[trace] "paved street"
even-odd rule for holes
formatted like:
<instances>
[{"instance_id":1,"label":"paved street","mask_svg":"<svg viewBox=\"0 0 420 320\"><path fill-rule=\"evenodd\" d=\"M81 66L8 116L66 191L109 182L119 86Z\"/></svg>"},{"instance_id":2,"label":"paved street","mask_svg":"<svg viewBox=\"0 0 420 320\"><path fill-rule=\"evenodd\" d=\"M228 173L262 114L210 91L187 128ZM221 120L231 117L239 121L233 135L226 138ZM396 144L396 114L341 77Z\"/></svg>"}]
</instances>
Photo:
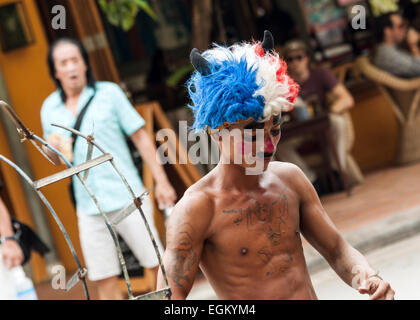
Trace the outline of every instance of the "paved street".
<instances>
[{"instance_id":1,"label":"paved street","mask_svg":"<svg viewBox=\"0 0 420 320\"><path fill-rule=\"evenodd\" d=\"M418 235L407 239L373 251L368 253L366 256L370 264L376 269L380 271L380 275L385 279L390 282L396 293L395 299L413 299L420 300L420 235ZM312 281L319 299L349 299L353 300L357 299L364 300L368 299L368 295L360 295L355 290L348 286L336 275L333 270L329 268L311 275ZM195 287L189 295L189 299L217 299L209 284L205 283Z\"/></svg>"},{"instance_id":2,"label":"paved street","mask_svg":"<svg viewBox=\"0 0 420 320\"><path fill-rule=\"evenodd\" d=\"M413 299L420 300L420 235L418 235L368 253L366 256L370 264L376 269L380 271L380 275L390 283L396 292L395 299ZM368 299L368 295L360 295L355 290L348 286L336 275L329 267L327 270L320 271L312 276L312 281L319 299Z\"/></svg>"}]
</instances>

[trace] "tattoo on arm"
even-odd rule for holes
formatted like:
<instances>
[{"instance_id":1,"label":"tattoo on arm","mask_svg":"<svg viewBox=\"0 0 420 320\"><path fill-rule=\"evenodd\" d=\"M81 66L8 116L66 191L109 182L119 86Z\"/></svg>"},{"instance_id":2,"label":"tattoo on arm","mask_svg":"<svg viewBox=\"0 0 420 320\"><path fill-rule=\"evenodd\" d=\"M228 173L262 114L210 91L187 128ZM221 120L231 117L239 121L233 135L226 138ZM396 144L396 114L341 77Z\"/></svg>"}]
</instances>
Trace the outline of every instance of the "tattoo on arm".
<instances>
[{"instance_id":1,"label":"tattoo on arm","mask_svg":"<svg viewBox=\"0 0 420 320\"><path fill-rule=\"evenodd\" d=\"M168 239L170 239L167 248L170 252L171 259L170 260L167 273L169 278L174 282L177 287L181 287L185 290L189 289L194 279L192 277L195 272L194 267L196 267L198 260L197 254L193 247L193 239L194 229L190 223L184 223L176 227L173 233Z\"/></svg>"}]
</instances>

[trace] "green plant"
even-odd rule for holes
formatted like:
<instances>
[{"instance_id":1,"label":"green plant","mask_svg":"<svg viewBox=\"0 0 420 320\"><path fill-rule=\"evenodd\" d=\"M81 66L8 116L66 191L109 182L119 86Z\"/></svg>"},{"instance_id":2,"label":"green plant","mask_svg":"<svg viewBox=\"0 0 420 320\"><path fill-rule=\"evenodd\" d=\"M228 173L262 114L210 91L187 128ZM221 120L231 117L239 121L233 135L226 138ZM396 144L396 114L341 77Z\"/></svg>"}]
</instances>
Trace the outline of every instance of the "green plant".
<instances>
[{"instance_id":1,"label":"green plant","mask_svg":"<svg viewBox=\"0 0 420 320\"><path fill-rule=\"evenodd\" d=\"M180 82L190 73L195 70L191 64L189 64L181 67L177 69L167 78L166 83L168 87L174 88L179 85Z\"/></svg>"},{"instance_id":2,"label":"green plant","mask_svg":"<svg viewBox=\"0 0 420 320\"><path fill-rule=\"evenodd\" d=\"M125 31L127 31L133 27L135 20L135 18L140 10L145 11L149 16L155 20L157 20L157 16L145 0L99 0L99 4L102 11L105 13L108 20L111 24L120 27Z\"/></svg>"}]
</instances>

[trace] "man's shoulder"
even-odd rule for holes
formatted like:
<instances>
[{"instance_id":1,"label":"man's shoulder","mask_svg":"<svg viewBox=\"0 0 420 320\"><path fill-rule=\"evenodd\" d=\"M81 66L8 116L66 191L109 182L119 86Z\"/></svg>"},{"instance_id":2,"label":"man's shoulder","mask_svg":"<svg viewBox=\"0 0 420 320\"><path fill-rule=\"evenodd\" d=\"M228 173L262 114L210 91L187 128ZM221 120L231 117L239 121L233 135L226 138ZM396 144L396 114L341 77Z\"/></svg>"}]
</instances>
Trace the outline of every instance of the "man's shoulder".
<instances>
[{"instance_id":1,"label":"man's shoulder","mask_svg":"<svg viewBox=\"0 0 420 320\"><path fill-rule=\"evenodd\" d=\"M400 49L395 46L383 44L380 44L376 49L374 54L373 63L379 68L385 71L397 76L401 76L401 63L403 58L412 57L409 53L404 51Z\"/></svg>"},{"instance_id":2,"label":"man's shoulder","mask_svg":"<svg viewBox=\"0 0 420 320\"><path fill-rule=\"evenodd\" d=\"M57 91L52 92L44 101L41 108L41 111L44 111L48 109L53 108L60 104L61 102L61 97L58 89Z\"/></svg>"},{"instance_id":3,"label":"man's shoulder","mask_svg":"<svg viewBox=\"0 0 420 320\"><path fill-rule=\"evenodd\" d=\"M202 184L198 181L187 189L181 199L177 202L171 215L170 223L174 223L176 221L181 221L191 223L198 223L201 225L207 225L211 220L213 214L214 208L214 199L209 192L208 193Z\"/></svg>"},{"instance_id":4,"label":"man's shoulder","mask_svg":"<svg viewBox=\"0 0 420 320\"><path fill-rule=\"evenodd\" d=\"M383 62L384 59L387 59L393 63L395 63L395 57L398 56L405 55L409 55L409 54L400 49L395 46L383 44L379 44L375 50L374 59L376 61Z\"/></svg>"},{"instance_id":5,"label":"man's shoulder","mask_svg":"<svg viewBox=\"0 0 420 320\"><path fill-rule=\"evenodd\" d=\"M213 205L213 198L208 191L206 187L202 182L201 179L195 183L188 188L185 192L180 202L182 201L183 205L187 206L191 212L201 211L205 209L211 209Z\"/></svg>"},{"instance_id":6,"label":"man's shoulder","mask_svg":"<svg viewBox=\"0 0 420 320\"><path fill-rule=\"evenodd\" d=\"M291 172L296 173L300 171L301 173L301 169L298 166L294 164L289 162L275 161L271 161L267 169L278 174L281 173L289 173Z\"/></svg>"},{"instance_id":7,"label":"man's shoulder","mask_svg":"<svg viewBox=\"0 0 420 320\"><path fill-rule=\"evenodd\" d=\"M122 90L119 85L113 82L107 81L99 81L95 82L96 89L99 91L107 93L111 93L116 91L120 91Z\"/></svg>"},{"instance_id":8,"label":"man's shoulder","mask_svg":"<svg viewBox=\"0 0 420 320\"><path fill-rule=\"evenodd\" d=\"M305 176L303 172L297 165L287 162L275 161L271 161L267 169L268 171L269 172L275 175L279 178L285 181L285 182L290 181L291 183L295 183L301 181L305 179Z\"/></svg>"},{"instance_id":9,"label":"man's shoulder","mask_svg":"<svg viewBox=\"0 0 420 320\"><path fill-rule=\"evenodd\" d=\"M380 43L376 48L376 52L385 52L394 51L398 51L398 48L396 46L392 45L384 44L386 43Z\"/></svg>"},{"instance_id":10,"label":"man's shoulder","mask_svg":"<svg viewBox=\"0 0 420 320\"><path fill-rule=\"evenodd\" d=\"M307 194L311 194L313 186L309 179L305 175L303 171L297 166L291 163L276 161L270 163L268 169L272 174L276 175L278 179L280 179L284 185L295 192L299 197L303 197Z\"/></svg>"}]
</instances>

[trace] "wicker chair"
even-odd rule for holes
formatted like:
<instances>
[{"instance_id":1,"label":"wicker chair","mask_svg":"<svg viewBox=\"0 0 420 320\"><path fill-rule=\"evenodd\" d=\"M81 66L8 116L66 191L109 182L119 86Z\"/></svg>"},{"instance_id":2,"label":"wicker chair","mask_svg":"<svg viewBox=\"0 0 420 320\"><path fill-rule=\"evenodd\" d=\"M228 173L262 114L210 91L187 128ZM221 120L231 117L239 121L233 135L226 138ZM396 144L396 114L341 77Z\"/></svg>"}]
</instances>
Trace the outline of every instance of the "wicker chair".
<instances>
[{"instance_id":1,"label":"wicker chair","mask_svg":"<svg viewBox=\"0 0 420 320\"><path fill-rule=\"evenodd\" d=\"M419 112L420 94L420 78L406 79L396 77L378 68L371 63L368 57L361 57L356 60L356 66L361 73L369 79L376 83L379 89L391 106L399 124L399 136L395 161L399 165L405 164L420 160L420 116Z\"/></svg>"}]
</instances>

